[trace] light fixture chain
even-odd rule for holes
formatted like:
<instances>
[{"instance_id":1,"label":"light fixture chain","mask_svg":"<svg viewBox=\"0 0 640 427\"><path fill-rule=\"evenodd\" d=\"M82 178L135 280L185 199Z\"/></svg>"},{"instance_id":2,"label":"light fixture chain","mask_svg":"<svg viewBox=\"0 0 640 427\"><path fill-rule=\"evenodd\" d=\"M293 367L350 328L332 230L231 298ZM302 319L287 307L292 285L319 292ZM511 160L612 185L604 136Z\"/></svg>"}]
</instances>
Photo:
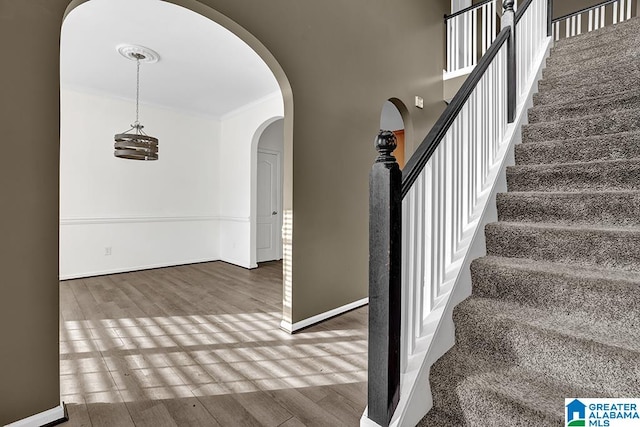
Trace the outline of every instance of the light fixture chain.
<instances>
[{"instance_id":1,"label":"light fixture chain","mask_svg":"<svg viewBox=\"0 0 640 427\"><path fill-rule=\"evenodd\" d=\"M137 72L136 93L136 119L135 124L139 126L139 103L140 81L140 59L138 58L136 59L137 65Z\"/></svg>"}]
</instances>

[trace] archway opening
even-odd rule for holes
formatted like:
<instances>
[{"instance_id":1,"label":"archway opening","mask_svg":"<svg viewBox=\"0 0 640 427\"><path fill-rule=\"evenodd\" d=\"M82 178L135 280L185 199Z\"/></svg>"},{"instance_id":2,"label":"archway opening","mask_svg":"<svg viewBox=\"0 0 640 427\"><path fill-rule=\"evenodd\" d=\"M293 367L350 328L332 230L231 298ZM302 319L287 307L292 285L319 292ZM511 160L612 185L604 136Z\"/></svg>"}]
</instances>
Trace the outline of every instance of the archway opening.
<instances>
[{"instance_id":1,"label":"archway opening","mask_svg":"<svg viewBox=\"0 0 640 427\"><path fill-rule=\"evenodd\" d=\"M390 99L383 104L380 120L380 129L392 131L395 134L397 142L397 147L394 151L393 154L396 158L400 168L404 167L406 159L409 153L406 147L407 133L405 123L401 109L407 110L398 99Z\"/></svg>"},{"instance_id":2,"label":"archway opening","mask_svg":"<svg viewBox=\"0 0 640 427\"><path fill-rule=\"evenodd\" d=\"M219 260L248 269L255 267L252 199L257 181L253 178L254 136L262 133L264 122L273 117L281 118L282 128L292 128L291 118L284 113L292 108L291 92L281 70L273 71L274 58L265 59L266 49L247 44L258 42L235 26L233 33L213 20L221 16L192 0L180 1L189 9L161 0L94 0L77 2L64 20L61 36L60 279L74 279L82 285L82 278ZM219 302L209 297L206 303L191 295L201 309L193 313L172 315L172 310L146 299L143 291L136 292L143 302L122 303L125 294L111 285L138 277L133 273L116 277L105 275L102 295L91 290L81 298L93 298L95 311L78 313L79 318L65 323L61 335L61 370L72 382L65 385L67 403L75 396L68 391L77 386L80 400L90 381L81 382L73 372L80 346L88 350L82 362L101 382L103 403L130 402L136 392L155 398L180 396L181 388L168 383L137 391L130 378L116 388L109 386L115 375L102 353L119 346L132 352L129 361L151 359L134 353L142 347L151 358L171 334L140 333L147 328L178 331L184 328L201 328L228 321L251 331L251 322L277 324L282 319L290 319L290 301L278 312L277 298L287 293L277 291L268 310L243 311L241 297L228 288L220 290ZM160 159L156 162L139 162L114 158L113 137L133 121L135 114L135 68L115 50L122 42L146 46L158 52L161 61L141 69L140 112L145 125L160 141ZM181 276L186 269L168 274L167 307L189 299L171 292L171 285L184 291L188 280ZM183 349L198 345L199 334L191 332L170 337ZM224 342L226 334L238 340L242 333L209 331L200 338L212 334ZM244 278L248 282L252 273L241 269L228 269ZM151 274L142 288L153 294ZM121 386L133 394L126 398ZM183 357L185 352L174 351L174 356Z\"/></svg>"}]
</instances>

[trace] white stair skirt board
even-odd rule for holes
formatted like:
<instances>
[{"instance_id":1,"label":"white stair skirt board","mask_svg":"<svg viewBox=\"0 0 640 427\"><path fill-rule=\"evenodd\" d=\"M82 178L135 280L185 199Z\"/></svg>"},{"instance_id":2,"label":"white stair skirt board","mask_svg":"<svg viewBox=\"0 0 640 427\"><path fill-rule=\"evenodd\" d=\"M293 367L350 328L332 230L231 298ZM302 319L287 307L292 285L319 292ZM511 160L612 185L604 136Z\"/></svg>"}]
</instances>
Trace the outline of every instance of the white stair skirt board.
<instances>
[{"instance_id":1,"label":"white stair skirt board","mask_svg":"<svg viewBox=\"0 0 640 427\"><path fill-rule=\"evenodd\" d=\"M295 323L288 322L283 320L281 323L280 327L288 333L292 333L322 321L368 304L368 297L342 306L337 308L311 317Z\"/></svg>"},{"instance_id":2,"label":"white stair skirt board","mask_svg":"<svg viewBox=\"0 0 640 427\"><path fill-rule=\"evenodd\" d=\"M19 420L7 425L6 427L40 427L48 425L53 425L64 422L68 420L64 401L59 406L31 416L25 419Z\"/></svg>"}]
</instances>

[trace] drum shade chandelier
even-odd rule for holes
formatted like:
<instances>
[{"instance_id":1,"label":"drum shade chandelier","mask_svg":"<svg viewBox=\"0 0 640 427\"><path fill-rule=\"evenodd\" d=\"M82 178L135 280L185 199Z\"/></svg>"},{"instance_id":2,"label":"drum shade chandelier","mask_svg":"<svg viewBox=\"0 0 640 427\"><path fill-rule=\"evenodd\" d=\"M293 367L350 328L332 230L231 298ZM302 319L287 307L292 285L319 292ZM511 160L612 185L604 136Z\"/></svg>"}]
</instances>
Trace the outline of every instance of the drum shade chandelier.
<instances>
[{"instance_id":1,"label":"drum shade chandelier","mask_svg":"<svg viewBox=\"0 0 640 427\"><path fill-rule=\"evenodd\" d=\"M139 121L140 63L156 63L159 59L158 54L151 50L142 46L126 45L120 45L118 50L125 58L136 61L137 70L136 77L136 117L135 121L127 131L115 135L114 153L115 157L136 160L158 160L158 139L148 135L143 131L144 126Z\"/></svg>"}]
</instances>

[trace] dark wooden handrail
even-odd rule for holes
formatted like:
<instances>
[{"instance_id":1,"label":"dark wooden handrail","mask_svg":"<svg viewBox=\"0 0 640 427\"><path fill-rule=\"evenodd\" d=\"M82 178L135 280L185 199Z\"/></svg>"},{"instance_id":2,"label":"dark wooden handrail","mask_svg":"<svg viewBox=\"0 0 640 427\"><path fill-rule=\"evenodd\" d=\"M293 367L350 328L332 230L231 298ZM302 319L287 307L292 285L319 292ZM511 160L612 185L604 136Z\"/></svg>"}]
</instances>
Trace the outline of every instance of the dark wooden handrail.
<instances>
[{"instance_id":1,"label":"dark wooden handrail","mask_svg":"<svg viewBox=\"0 0 640 427\"><path fill-rule=\"evenodd\" d=\"M570 13L554 19L551 21L554 23L568 18L577 15L581 14L590 10L596 9L606 5L614 3L618 1L619 0L607 0L592 6L586 7L577 11L573 12Z\"/></svg>"},{"instance_id":2,"label":"dark wooden handrail","mask_svg":"<svg viewBox=\"0 0 640 427\"><path fill-rule=\"evenodd\" d=\"M485 54L480 60L478 64L467 78L460 89L441 115L423 141L409 160L403 170L402 179L402 198L404 198L415 181L445 136L448 130L455 120L466 102L490 65L504 43L507 42L510 36L510 29L506 28L501 31Z\"/></svg>"},{"instance_id":3,"label":"dark wooden handrail","mask_svg":"<svg viewBox=\"0 0 640 427\"><path fill-rule=\"evenodd\" d=\"M483 0L483 1L456 12L449 15L444 14L446 15L444 17L445 21L457 16L463 14L467 12L481 7L486 4L491 2L495 0Z\"/></svg>"},{"instance_id":4,"label":"dark wooden handrail","mask_svg":"<svg viewBox=\"0 0 640 427\"><path fill-rule=\"evenodd\" d=\"M515 20L516 24L517 24L528 8L531 4L533 0L527 0L524 4L520 5L515 13Z\"/></svg>"}]
</instances>

